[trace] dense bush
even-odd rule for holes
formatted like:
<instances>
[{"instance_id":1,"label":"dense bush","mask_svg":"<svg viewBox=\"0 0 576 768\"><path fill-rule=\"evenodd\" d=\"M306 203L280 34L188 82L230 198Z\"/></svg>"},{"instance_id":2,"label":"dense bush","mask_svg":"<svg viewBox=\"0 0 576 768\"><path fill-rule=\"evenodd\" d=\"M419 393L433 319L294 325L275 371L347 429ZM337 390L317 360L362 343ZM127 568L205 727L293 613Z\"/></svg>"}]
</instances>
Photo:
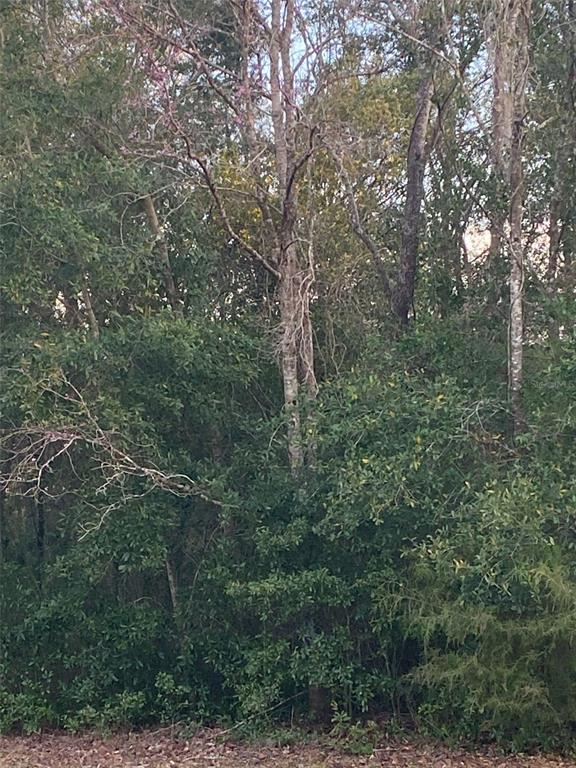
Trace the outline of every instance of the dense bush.
<instances>
[{"instance_id":1,"label":"dense bush","mask_svg":"<svg viewBox=\"0 0 576 768\"><path fill-rule=\"evenodd\" d=\"M71 492L42 504L45 534L39 550L35 502L14 497L4 514L2 581L2 679L2 728L36 729L53 721L68 727L261 715L269 710L279 717L292 708L306 715L309 689L321 689L340 711L409 713L423 729L448 736L497 739L518 747L568 739L575 722L576 670L571 642L576 628L573 519L576 497L573 454L565 448L573 430L571 411L572 351L534 377L532 429L513 447L506 436L507 413L497 391L469 389L473 358L465 371L458 339L416 335L385 351L375 336L365 359L344 377L322 385L315 422L316 466L297 484L285 467L277 421L259 413L253 386L259 351L248 336L171 322L169 331L157 320L110 329L91 353L66 337L48 353L37 349L24 369L24 381L53 379L52 395L22 383L22 368L7 377L3 400L11 412L58 413L54 392L73 376L77 382L98 379L104 396L92 404L111 429L123 430L126 445L146 445L158 464L200 478L213 498L179 498L156 488L133 500L123 487L124 503L99 520L101 506L88 455L81 451L73 460L82 498ZM205 425L212 419L225 432L216 462ZM177 580L177 597L171 595L167 567ZM143 481L135 478L129 489L136 496ZM69 403L57 418L70 418Z\"/></svg>"}]
</instances>

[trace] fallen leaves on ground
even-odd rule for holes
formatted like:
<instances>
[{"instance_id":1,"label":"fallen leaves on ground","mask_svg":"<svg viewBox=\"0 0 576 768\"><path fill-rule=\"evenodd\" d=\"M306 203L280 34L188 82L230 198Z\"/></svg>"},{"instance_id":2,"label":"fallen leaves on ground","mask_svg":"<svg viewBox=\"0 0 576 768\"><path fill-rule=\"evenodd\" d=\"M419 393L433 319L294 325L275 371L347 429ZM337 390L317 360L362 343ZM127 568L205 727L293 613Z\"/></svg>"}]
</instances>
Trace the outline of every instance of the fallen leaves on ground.
<instances>
[{"instance_id":1,"label":"fallen leaves on ground","mask_svg":"<svg viewBox=\"0 0 576 768\"><path fill-rule=\"evenodd\" d=\"M0 737L0 768L360 768L364 766L368 768L576 768L576 760L554 756L534 755L501 756L494 752L471 752L450 749L440 745L405 742L390 743L377 749L369 756L352 756L319 744L305 744L287 747L262 746L222 739L217 731L201 731L190 739L174 738L164 730L141 733L123 734L106 737L91 734L77 735L61 733L24 737L14 736Z\"/></svg>"}]
</instances>

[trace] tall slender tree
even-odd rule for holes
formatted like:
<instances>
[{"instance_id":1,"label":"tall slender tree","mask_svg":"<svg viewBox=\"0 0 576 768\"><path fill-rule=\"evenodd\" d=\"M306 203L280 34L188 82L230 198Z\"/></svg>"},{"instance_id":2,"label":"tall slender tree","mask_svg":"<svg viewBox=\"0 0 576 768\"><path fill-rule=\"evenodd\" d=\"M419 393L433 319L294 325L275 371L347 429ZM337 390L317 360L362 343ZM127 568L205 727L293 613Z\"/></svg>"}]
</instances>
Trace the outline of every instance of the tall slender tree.
<instances>
[{"instance_id":1,"label":"tall slender tree","mask_svg":"<svg viewBox=\"0 0 576 768\"><path fill-rule=\"evenodd\" d=\"M524 263L523 218L524 180L523 142L525 131L529 57L529 39L531 8L530 0L514 0L510 2L491 0L487 18L488 42L492 60L493 84L492 111L492 162L500 198L497 202L497 209L492 221L490 252L492 259L501 256L505 250L509 257L508 384L515 432L523 431L525 420L522 402L524 332L524 314L523 309L525 276Z\"/></svg>"}]
</instances>

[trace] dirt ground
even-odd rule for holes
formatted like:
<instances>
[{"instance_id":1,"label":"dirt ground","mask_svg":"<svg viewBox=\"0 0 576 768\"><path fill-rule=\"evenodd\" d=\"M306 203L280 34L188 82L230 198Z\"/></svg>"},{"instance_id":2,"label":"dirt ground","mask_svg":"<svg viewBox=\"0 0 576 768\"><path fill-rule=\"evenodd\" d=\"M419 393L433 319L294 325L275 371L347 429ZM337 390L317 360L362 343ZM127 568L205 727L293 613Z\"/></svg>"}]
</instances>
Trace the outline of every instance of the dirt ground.
<instances>
[{"instance_id":1,"label":"dirt ground","mask_svg":"<svg viewBox=\"0 0 576 768\"><path fill-rule=\"evenodd\" d=\"M144 733L116 735L108 737L60 733L25 737L0 737L0 768L359 768L363 766L400 768L576 768L576 760L551 756L534 756L520 755L508 757L488 752L470 752L449 749L438 745L403 742L392 743L375 750L371 756L353 756L322 745L308 744L286 747L276 747L255 745L223 739L217 731L203 731L188 739L175 739L165 731L151 731Z\"/></svg>"}]
</instances>

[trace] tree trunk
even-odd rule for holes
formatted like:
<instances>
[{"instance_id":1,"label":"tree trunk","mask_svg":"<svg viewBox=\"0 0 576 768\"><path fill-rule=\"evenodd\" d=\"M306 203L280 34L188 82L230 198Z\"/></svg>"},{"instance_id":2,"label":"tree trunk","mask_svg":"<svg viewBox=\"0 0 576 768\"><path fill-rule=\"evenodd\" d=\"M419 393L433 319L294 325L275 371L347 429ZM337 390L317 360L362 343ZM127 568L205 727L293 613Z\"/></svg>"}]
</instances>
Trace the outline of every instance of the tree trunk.
<instances>
[{"instance_id":1,"label":"tree trunk","mask_svg":"<svg viewBox=\"0 0 576 768\"><path fill-rule=\"evenodd\" d=\"M314 342L312 322L310 314L310 288L314 278L312 265L301 278L301 285L302 319L300 331L300 340L299 361L300 375L306 398L307 407L304 427L305 433L306 462L308 466L314 466L316 462L316 450L314 402L316 398L318 389L314 361Z\"/></svg>"},{"instance_id":2,"label":"tree trunk","mask_svg":"<svg viewBox=\"0 0 576 768\"><path fill-rule=\"evenodd\" d=\"M523 430L525 422L522 403L524 322L523 313L524 262L522 234L523 196L522 139L523 128L520 119L515 123L511 163L511 178L512 192L510 212L510 292L509 385L515 435Z\"/></svg>"},{"instance_id":3,"label":"tree trunk","mask_svg":"<svg viewBox=\"0 0 576 768\"><path fill-rule=\"evenodd\" d=\"M510 156L512 141L513 115L513 95L514 61L512 36L517 11L514 7L515 0L508 9L500 7L500 0L494 0L494 8L489 21L492 47L493 67L492 83L493 87L492 110L492 168L496 183L490 232L489 265L493 266L501 254L507 215L506 201L510 179Z\"/></svg>"},{"instance_id":4,"label":"tree trunk","mask_svg":"<svg viewBox=\"0 0 576 768\"><path fill-rule=\"evenodd\" d=\"M304 454L301 430L301 417L299 400L298 353L298 335L297 312L298 307L297 280L295 256L293 252L286 258L279 287L280 297L281 337L280 350L284 397L284 403L288 416L288 452L290 465L293 473L297 474L304 464Z\"/></svg>"},{"instance_id":5,"label":"tree trunk","mask_svg":"<svg viewBox=\"0 0 576 768\"><path fill-rule=\"evenodd\" d=\"M85 311L88 322L93 339L97 341L99 338L99 325L93 307L90 291L87 284L85 283L82 290L82 298L84 303Z\"/></svg>"},{"instance_id":6,"label":"tree trunk","mask_svg":"<svg viewBox=\"0 0 576 768\"><path fill-rule=\"evenodd\" d=\"M490 42L493 62L492 147L492 161L498 189L507 193L508 210L510 271L509 285L508 385L514 433L519 434L525 427L525 418L522 403L524 319L523 313L524 261L522 234L524 179L522 154L526 103L527 72L529 63L528 40L530 21L530 0L493 0L490 18ZM499 257L502 246L506 216L502 215L501 200L495 202L495 213L492 224L490 253L492 258Z\"/></svg>"},{"instance_id":7,"label":"tree trunk","mask_svg":"<svg viewBox=\"0 0 576 768\"><path fill-rule=\"evenodd\" d=\"M181 616L180 615L180 608L178 583L175 569L171 559L167 554L165 561L165 565L168 584L173 611L176 625L179 626Z\"/></svg>"},{"instance_id":8,"label":"tree trunk","mask_svg":"<svg viewBox=\"0 0 576 768\"><path fill-rule=\"evenodd\" d=\"M548 262L546 272L546 286L549 297L552 299L556 296L558 285L558 270L559 256L561 245L561 225L560 221L561 209L561 200L557 193L559 188L556 183L550 204L549 213L549 223L548 234L549 238L548 257ZM556 340L559 338L559 324L554 312L552 311L549 322L549 330L550 338Z\"/></svg>"},{"instance_id":9,"label":"tree trunk","mask_svg":"<svg viewBox=\"0 0 576 768\"><path fill-rule=\"evenodd\" d=\"M330 720L330 691L326 687L315 685L310 685L308 691L308 705L310 720L316 724L327 724Z\"/></svg>"},{"instance_id":10,"label":"tree trunk","mask_svg":"<svg viewBox=\"0 0 576 768\"><path fill-rule=\"evenodd\" d=\"M151 195L146 195L143 200L143 203L150 229L155 239L160 257L166 293L168 300L173 311L181 316L182 310L179 294L174 279L169 255L168 246L157 215L153 199Z\"/></svg>"},{"instance_id":11,"label":"tree trunk","mask_svg":"<svg viewBox=\"0 0 576 768\"><path fill-rule=\"evenodd\" d=\"M526 104L526 90L528 78L529 54L530 0L520 0L517 19L516 36L517 45L514 78L514 115L510 162L510 180L511 192L510 215L510 326L509 357L509 386L513 417L514 433L519 434L525 427L525 418L522 401L524 318L523 312L524 262L522 235L523 203L524 195L523 150L524 124Z\"/></svg>"},{"instance_id":12,"label":"tree trunk","mask_svg":"<svg viewBox=\"0 0 576 768\"><path fill-rule=\"evenodd\" d=\"M307 400L314 400L316 393L312 327L310 315L310 294L313 276L311 265L301 269L297 231L297 196L296 177L297 171L295 141L296 120L294 86L291 51L294 10L293 0L273 0L270 33L270 61L271 109L276 165L281 203L281 220L276 240L278 247L280 316L281 330L280 352L285 406L288 413L288 454L292 472L297 475L304 463L306 454L306 441L303 431L300 397L302 384Z\"/></svg>"},{"instance_id":13,"label":"tree trunk","mask_svg":"<svg viewBox=\"0 0 576 768\"><path fill-rule=\"evenodd\" d=\"M33 500L33 512L35 516L36 552L38 586L41 592L43 590L44 582L44 575L46 548L46 527L45 498L41 493L38 497Z\"/></svg>"},{"instance_id":14,"label":"tree trunk","mask_svg":"<svg viewBox=\"0 0 576 768\"><path fill-rule=\"evenodd\" d=\"M410 311L413 307L418 254L422 204L424 195L424 177L427 161L427 145L426 140L432 103L433 81L429 66L423 73L418 90L416 113L409 144L407 156L407 181L405 202L402 223L400 259L398 281L393 302L393 309L402 326L408 326Z\"/></svg>"},{"instance_id":15,"label":"tree trunk","mask_svg":"<svg viewBox=\"0 0 576 768\"><path fill-rule=\"evenodd\" d=\"M569 141L568 137L564 137L562 131L558 149L555 155L555 168L553 188L549 209L549 223L548 234L549 238L548 259L546 274L546 282L551 296L555 293L558 270L559 255L561 243L562 194L563 180L562 175L566 158L564 138Z\"/></svg>"}]
</instances>

